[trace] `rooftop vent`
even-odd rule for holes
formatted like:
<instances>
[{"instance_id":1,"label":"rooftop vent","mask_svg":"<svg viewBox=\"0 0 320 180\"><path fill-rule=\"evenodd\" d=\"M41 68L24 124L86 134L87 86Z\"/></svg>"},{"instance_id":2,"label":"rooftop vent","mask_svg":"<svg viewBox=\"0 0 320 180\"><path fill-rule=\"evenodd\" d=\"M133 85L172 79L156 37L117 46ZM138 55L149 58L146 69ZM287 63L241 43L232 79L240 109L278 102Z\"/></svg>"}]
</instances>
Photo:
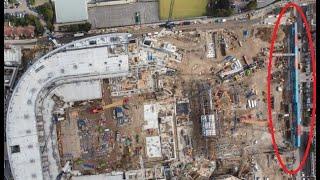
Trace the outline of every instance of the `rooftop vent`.
<instances>
[{"instance_id":1,"label":"rooftop vent","mask_svg":"<svg viewBox=\"0 0 320 180\"><path fill-rule=\"evenodd\" d=\"M33 145L31 144L29 145L28 146L29 149L33 148Z\"/></svg>"},{"instance_id":2,"label":"rooftop vent","mask_svg":"<svg viewBox=\"0 0 320 180\"><path fill-rule=\"evenodd\" d=\"M31 133L31 130L26 130L26 133L29 134Z\"/></svg>"},{"instance_id":3,"label":"rooftop vent","mask_svg":"<svg viewBox=\"0 0 320 180\"><path fill-rule=\"evenodd\" d=\"M73 68L76 69L77 69L77 65L73 65Z\"/></svg>"},{"instance_id":4,"label":"rooftop vent","mask_svg":"<svg viewBox=\"0 0 320 180\"><path fill-rule=\"evenodd\" d=\"M26 113L24 116L24 119L28 119L29 117L28 113L27 115Z\"/></svg>"},{"instance_id":5,"label":"rooftop vent","mask_svg":"<svg viewBox=\"0 0 320 180\"><path fill-rule=\"evenodd\" d=\"M29 99L27 102L28 105L31 105L32 103L33 102Z\"/></svg>"},{"instance_id":6,"label":"rooftop vent","mask_svg":"<svg viewBox=\"0 0 320 180\"><path fill-rule=\"evenodd\" d=\"M30 159L30 163L34 163L36 161L34 159Z\"/></svg>"},{"instance_id":7,"label":"rooftop vent","mask_svg":"<svg viewBox=\"0 0 320 180\"><path fill-rule=\"evenodd\" d=\"M11 153L19 153L20 151L20 146L18 145L13 145L15 146L11 146Z\"/></svg>"}]
</instances>

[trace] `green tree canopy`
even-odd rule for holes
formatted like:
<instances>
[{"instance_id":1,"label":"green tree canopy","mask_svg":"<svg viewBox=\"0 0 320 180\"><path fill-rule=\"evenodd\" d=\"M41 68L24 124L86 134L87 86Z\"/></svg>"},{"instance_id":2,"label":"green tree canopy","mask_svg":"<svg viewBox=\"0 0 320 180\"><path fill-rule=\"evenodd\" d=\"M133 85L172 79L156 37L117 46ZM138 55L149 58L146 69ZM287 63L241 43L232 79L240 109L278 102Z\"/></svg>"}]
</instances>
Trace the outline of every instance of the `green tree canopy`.
<instances>
[{"instance_id":1,"label":"green tree canopy","mask_svg":"<svg viewBox=\"0 0 320 180\"><path fill-rule=\"evenodd\" d=\"M39 6L36 8L37 10L43 17L46 22L48 29L52 31L53 30L54 16L54 12L53 5L49 2L44 4L40 6Z\"/></svg>"},{"instance_id":2,"label":"green tree canopy","mask_svg":"<svg viewBox=\"0 0 320 180\"><path fill-rule=\"evenodd\" d=\"M208 12L207 14L211 16L218 17L224 17L231 16L233 14L233 10L230 5L231 5L230 0L212 0L208 7L207 12Z\"/></svg>"},{"instance_id":3,"label":"green tree canopy","mask_svg":"<svg viewBox=\"0 0 320 180\"><path fill-rule=\"evenodd\" d=\"M246 5L248 6L246 6L248 10L253 10L257 8L257 1L255 0L251 1Z\"/></svg>"}]
</instances>

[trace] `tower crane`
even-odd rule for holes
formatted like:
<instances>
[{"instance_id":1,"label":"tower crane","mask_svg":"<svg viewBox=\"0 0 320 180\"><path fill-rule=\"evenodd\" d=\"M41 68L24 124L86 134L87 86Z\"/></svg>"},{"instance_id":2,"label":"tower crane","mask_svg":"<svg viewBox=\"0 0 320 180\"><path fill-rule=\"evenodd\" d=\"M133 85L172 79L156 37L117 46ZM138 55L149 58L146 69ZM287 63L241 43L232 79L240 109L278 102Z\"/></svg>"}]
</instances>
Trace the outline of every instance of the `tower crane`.
<instances>
[{"instance_id":1,"label":"tower crane","mask_svg":"<svg viewBox=\"0 0 320 180\"><path fill-rule=\"evenodd\" d=\"M248 124L252 124L260 126L267 126L268 125L268 121L253 120L248 119L244 119L240 121L240 122Z\"/></svg>"},{"instance_id":2,"label":"tower crane","mask_svg":"<svg viewBox=\"0 0 320 180\"><path fill-rule=\"evenodd\" d=\"M170 5L169 13L167 23L166 21L165 27L169 29L172 29L174 26L174 22L172 22L172 17L173 9L175 1L176 0L171 0Z\"/></svg>"}]
</instances>

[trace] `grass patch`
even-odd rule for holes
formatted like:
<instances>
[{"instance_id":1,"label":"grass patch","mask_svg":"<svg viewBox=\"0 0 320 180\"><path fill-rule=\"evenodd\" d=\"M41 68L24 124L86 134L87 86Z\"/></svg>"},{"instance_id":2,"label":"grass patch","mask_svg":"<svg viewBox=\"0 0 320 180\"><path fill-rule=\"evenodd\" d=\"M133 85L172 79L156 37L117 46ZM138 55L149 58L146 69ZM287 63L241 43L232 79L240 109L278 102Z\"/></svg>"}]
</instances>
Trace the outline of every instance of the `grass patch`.
<instances>
[{"instance_id":1,"label":"grass patch","mask_svg":"<svg viewBox=\"0 0 320 180\"><path fill-rule=\"evenodd\" d=\"M175 0L174 7L173 5L172 19L179 19L193 17L202 16L206 15L206 11L207 5L209 0ZM160 19L163 20L167 19L169 14L171 0L160 0L159 9L160 7L159 16L160 14Z\"/></svg>"}]
</instances>

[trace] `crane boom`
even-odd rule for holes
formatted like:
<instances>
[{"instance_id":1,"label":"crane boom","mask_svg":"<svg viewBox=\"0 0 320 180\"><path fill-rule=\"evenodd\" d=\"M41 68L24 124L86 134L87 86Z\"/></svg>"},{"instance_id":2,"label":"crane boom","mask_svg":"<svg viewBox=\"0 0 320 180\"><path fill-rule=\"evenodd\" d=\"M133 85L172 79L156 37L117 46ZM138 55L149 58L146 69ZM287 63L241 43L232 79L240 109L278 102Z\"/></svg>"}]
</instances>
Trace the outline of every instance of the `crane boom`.
<instances>
[{"instance_id":1,"label":"crane boom","mask_svg":"<svg viewBox=\"0 0 320 180\"><path fill-rule=\"evenodd\" d=\"M123 100L118 100L120 101L117 101L111 104L105 105L102 107L103 109L104 110L115 107L120 106L121 106L125 103L124 102Z\"/></svg>"},{"instance_id":2,"label":"crane boom","mask_svg":"<svg viewBox=\"0 0 320 180\"><path fill-rule=\"evenodd\" d=\"M241 120L240 122L248 124L252 124L262 126L267 126L268 125L268 121L264 121L254 120L243 119L245 120Z\"/></svg>"},{"instance_id":3,"label":"crane boom","mask_svg":"<svg viewBox=\"0 0 320 180\"><path fill-rule=\"evenodd\" d=\"M172 16L174 4L175 0L171 0L170 5L169 13L167 23L166 21L166 25L165 23L166 28L172 29L174 25L174 23L172 21Z\"/></svg>"},{"instance_id":4,"label":"crane boom","mask_svg":"<svg viewBox=\"0 0 320 180\"><path fill-rule=\"evenodd\" d=\"M171 0L169 12L168 21L171 21L172 19L173 8L175 0Z\"/></svg>"},{"instance_id":5,"label":"crane boom","mask_svg":"<svg viewBox=\"0 0 320 180\"><path fill-rule=\"evenodd\" d=\"M126 105L128 103L128 99L126 98L121 100L120 100L107 105L99 106L101 107L96 107L91 110L92 113L98 113L107 109L115 107L120 106Z\"/></svg>"}]
</instances>

